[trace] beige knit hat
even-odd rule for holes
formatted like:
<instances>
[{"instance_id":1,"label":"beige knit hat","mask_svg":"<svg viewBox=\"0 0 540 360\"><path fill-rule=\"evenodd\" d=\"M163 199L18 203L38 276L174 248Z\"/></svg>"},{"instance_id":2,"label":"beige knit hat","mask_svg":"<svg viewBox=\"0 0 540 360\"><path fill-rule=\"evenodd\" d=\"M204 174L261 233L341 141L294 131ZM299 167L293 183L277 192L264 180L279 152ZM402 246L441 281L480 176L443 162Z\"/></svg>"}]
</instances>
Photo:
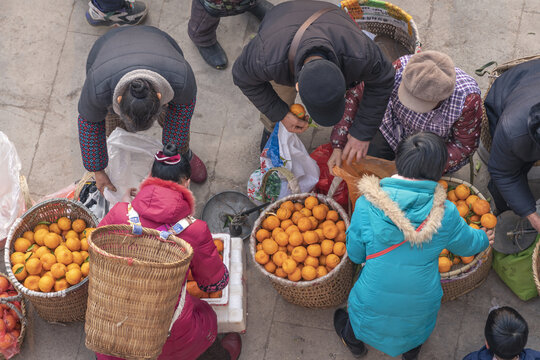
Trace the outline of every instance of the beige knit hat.
<instances>
[{"instance_id":1,"label":"beige knit hat","mask_svg":"<svg viewBox=\"0 0 540 360\"><path fill-rule=\"evenodd\" d=\"M398 97L402 104L411 110L418 113L425 113L434 109L440 101L444 100L451 96L455 88L456 76L455 68L453 62L449 56L440 52L434 51L426 51L413 55L410 59L402 73L402 80L398 90Z\"/></svg>"}]
</instances>

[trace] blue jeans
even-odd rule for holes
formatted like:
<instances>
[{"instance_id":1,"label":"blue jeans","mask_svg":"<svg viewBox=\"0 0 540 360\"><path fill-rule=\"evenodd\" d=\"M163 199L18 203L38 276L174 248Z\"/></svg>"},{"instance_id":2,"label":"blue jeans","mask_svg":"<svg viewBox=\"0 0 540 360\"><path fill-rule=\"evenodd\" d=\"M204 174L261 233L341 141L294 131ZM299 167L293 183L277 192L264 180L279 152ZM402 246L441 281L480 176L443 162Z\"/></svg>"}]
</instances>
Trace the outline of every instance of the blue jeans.
<instances>
[{"instance_id":1,"label":"blue jeans","mask_svg":"<svg viewBox=\"0 0 540 360\"><path fill-rule=\"evenodd\" d=\"M92 0L93 3L98 6L98 8L102 10L104 12L110 12L122 9L125 5L125 0Z\"/></svg>"}]
</instances>

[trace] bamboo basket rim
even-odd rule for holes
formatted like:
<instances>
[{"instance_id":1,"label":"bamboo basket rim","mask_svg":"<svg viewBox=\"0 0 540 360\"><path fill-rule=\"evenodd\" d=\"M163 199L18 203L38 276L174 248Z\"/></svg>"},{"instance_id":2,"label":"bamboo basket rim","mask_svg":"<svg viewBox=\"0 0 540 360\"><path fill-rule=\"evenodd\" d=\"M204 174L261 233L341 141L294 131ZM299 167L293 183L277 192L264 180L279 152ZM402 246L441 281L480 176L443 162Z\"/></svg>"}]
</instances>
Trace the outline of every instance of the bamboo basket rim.
<instances>
[{"instance_id":1,"label":"bamboo basket rim","mask_svg":"<svg viewBox=\"0 0 540 360\"><path fill-rule=\"evenodd\" d=\"M10 229L4 248L4 261L8 278L13 284L17 291L26 296L44 298L54 298L63 297L85 285L88 281L88 277L85 277L81 282L66 289L59 291L44 293L31 290L27 288L19 281L15 277L12 268L10 259L11 251L11 246L15 232L21 223L28 218L33 219L30 215L31 215L36 211L50 204L55 204L59 205L64 204L70 204L67 206L74 206L87 213L94 223L92 227L96 227L98 223L96 216L81 203L82 202L64 198L53 198L42 202L35 205L26 211L22 216L17 219Z\"/></svg>"},{"instance_id":2,"label":"bamboo basket rim","mask_svg":"<svg viewBox=\"0 0 540 360\"><path fill-rule=\"evenodd\" d=\"M539 260L540 262L540 241L537 241L537 243L533 252L532 266L533 270L533 276L536 286L537 290L540 296L540 273L539 275L540 268L539 270L540 265Z\"/></svg>"},{"instance_id":3,"label":"bamboo basket rim","mask_svg":"<svg viewBox=\"0 0 540 360\"><path fill-rule=\"evenodd\" d=\"M20 300L13 300L15 301L19 301L21 306L21 313L23 317L23 318L19 319L21 324L21 328L19 336L17 339L17 344L19 348L19 351L22 346L24 340L25 332L26 334L27 320L26 321L27 313L25 301L25 300L21 293L16 290L18 292L18 296L20 296ZM13 284L6 273L0 272L0 276L2 276L6 278L14 287L15 289L15 284ZM1 358L6 358L3 356L1 356Z\"/></svg>"},{"instance_id":4,"label":"bamboo basket rim","mask_svg":"<svg viewBox=\"0 0 540 360\"><path fill-rule=\"evenodd\" d=\"M323 201L339 214L343 221L348 229L350 222L348 215L342 207L332 198L326 195L311 192L307 193L293 194L276 201L267 207L261 214L254 224L250 238L250 250L251 256L256 267L267 277L272 281L286 287L305 288L323 284L329 280L336 277L344 267L349 259L347 250L336 267L322 277L307 281L304 280L296 282L287 279L281 278L267 271L262 265L255 261L256 245L257 241L255 235L260 228L262 222L268 213L278 208L281 203L290 200L304 199L310 196L314 196Z\"/></svg>"},{"instance_id":5,"label":"bamboo basket rim","mask_svg":"<svg viewBox=\"0 0 540 360\"><path fill-rule=\"evenodd\" d=\"M182 264L187 260L191 260L190 256L193 252L191 245L184 240L171 233L166 239L162 239L158 230L143 227L141 235L132 234L133 226L122 224L116 224L114 225L110 225L102 226L93 231L87 239L90 248L103 256L107 257L109 261L127 262L132 266L151 266L154 268L160 268L165 269L170 268L174 268ZM185 249L185 257L177 261L164 263L165 262L157 262L145 261L128 257L115 255L102 249L92 240L92 236L99 235L107 232L111 232L112 230L122 232L128 237L142 237L146 236L152 237L163 243L168 243L172 246L176 246Z\"/></svg>"},{"instance_id":6,"label":"bamboo basket rim","mask_svg":"<svg viewBox=\"0 0 540 360\"><path fill-rule=\"evenodd\" d=\"M456 280L463 277L459 275L465 274L469 274L479 268L483 261L482 259L486 259L486 258L492 250L491 244L486 249L477 254L472 262L468 264L455 270L444 273L440 273L441 280ZM456 178L447 176L444 176L440 179L450 182L459 184L463 184L471 188L475 195L476 195L481 199L486 200L483 194L473 185L468 182L461 179ZM496 231L493 229L494 233ZM490 205L491 208L491 202Z\"/></svg>"}]
</instances>

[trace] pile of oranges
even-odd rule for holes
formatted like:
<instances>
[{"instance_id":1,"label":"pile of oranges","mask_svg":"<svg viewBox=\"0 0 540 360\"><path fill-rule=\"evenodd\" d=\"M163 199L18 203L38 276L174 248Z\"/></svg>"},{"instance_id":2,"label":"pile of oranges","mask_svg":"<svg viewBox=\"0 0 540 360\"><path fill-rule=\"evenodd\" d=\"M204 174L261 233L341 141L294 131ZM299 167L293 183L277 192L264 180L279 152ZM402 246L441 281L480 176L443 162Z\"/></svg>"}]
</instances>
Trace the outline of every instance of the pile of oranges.
<instances>
[{"instance_id":1,"label":"pile of oranges","mask_svg":"<svg viewBox=\"0 0 540 360\"><path fill-rule=\"evenodd\" d=\"M11 357L5 350L12 348L16 343L21 331L21 323L19 317L16 312L5 304L0 304L0 352L7 358ZM7 297L16 296L17 292L9 281L4 277L0 275L0 297ZM21 312L21 305L19 301L14 301L10 303L15 306Z\"/></svg>"},{"instance_id":2,"label":"pile of oranges","mask_svg":"<svg viewBox=\"0 0 540 360\"><path fill-rule=\"evenodd\" d=\"M284 201L275 213L271 213L263 220L261 229L257 230L255 236L257 240L255 261L264 266L267 271L281 278L285 278L296 282L302 280L309 281L326 275L338 265L346 252L346 226L337 211L333 210L313 196L309 196L303 202Z\"/></svg>"},{"instance_id":3,"label":"pile of oranges","mask_svg":"<svg viewBox=\"0 0 540 360\"><path fill-rule=\"evenodd\" d=\"M209 293L201 290L198 286L192 275L191 270L188 271L186 289L189 294L195 297L202 298L222 298L222 291L213 292ZM223 261L223 255L224 245L223 240L218 238L214 238L213 240L220 257Z\"/></svg>"},{"instance_id":4,"label":"pile of oranges","mask_svg":"<svg viewBox=\"0 0 540 360\"><path fill-rule=\"evenodd\" d=\"M455 205L460 215L468 225L476 229L484 228L489 229L493 229L497 223L497 218L491 212L491 208L488 201L480 198L471 191L471 188L463 184L458 185L454 188L450 188L448 184L445 180L438 181L447 191L447 199ZM450 253L446 248L439 254L439 272L444 273L450 271L452 266L460 263L467 264L473 261L476 256L462 257Z\"/></svg>"},{"instance_id":5,"label":"pile of oranges","mask_svg":"<svg viewBox=\"0 0 540 360\"><path fill-rule=\"evenodd\" d=\"M80 219L72 220L66 217L62 217L53 223L42 222L31 231L27 231L20 237L15 240L13 246L14 250L10 257L13 274L27 288L34 291L45 292L60 291L77 284L89 274L89 259L87 238L94 229L88 227L84 220Z\"/></svg>"}]
</instances>

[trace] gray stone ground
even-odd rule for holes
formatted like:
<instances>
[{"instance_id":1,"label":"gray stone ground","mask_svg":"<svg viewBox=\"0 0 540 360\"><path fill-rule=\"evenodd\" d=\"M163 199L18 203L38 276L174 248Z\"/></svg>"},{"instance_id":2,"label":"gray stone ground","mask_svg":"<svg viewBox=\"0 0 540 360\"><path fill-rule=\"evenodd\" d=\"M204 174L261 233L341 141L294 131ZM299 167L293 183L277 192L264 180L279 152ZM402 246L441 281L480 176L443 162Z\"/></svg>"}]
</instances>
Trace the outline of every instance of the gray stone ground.
<instances>
[{"instance_id":1,"label":"gray stone ground","mask_svg":"<svg viewBox=\"0 0 540 360\"><path fill-rule=\"evenodd\" d=\"M15 144L23 164L22 174L26 176L34 199L57 190L78 179L84 172L80 159L76 122L78 97L85 77L84 69L87 53L92 45L107 29L90 27L85 20L86 0L0 1L0 128ZM148 0L150 11L146 24L158 26L178 41L195 72L199 90L196 109L191 128L192 148L206 162L210 177L205 184L192 186L200 209L211 195L227 189L244 191L249 174L258 166L258 145L262 128L255 109L232 83L230 68L224 71L213 70L204 63L186 33L190 9L190 0ZM408 11L418 24L424 49L434 49L450 54L458 66L472 75L474 69L491 60L502 62L540 52L540 14L537 0L477 0L473 1L395 0L396 4ZM263 276L248 262L246 276L248 289L248 314L247 331L243 336L242 359L353 359L335 335L332 324L333 309L311 310L289 304L278 295ZM493 271L481 287L456 300L442 305L435 330L422 349L420 359L460 359L466 354L481 347L483 343L483 328L488 311L493 301L514 306L528 319L530 328L529 347L540 348L540 299L522 302L510 291ZM22 351L16 359L93 359L93 353L85 348L83 325L79 323L64 325L46 324L30 309L30 323ZM250 13L222 20L218 36L232 63L257 29L258 23ZM309 151L328 140L329 129L310 131L301 137ZM486 166L482 166L475 182L483 192L487 181ZM367 359L385 359L389 357L371 348ZM488 78L477 78L483 91L487 86ZM469 171L465 169L456 175L467 180ZM152 129L152 133L159 138L160 129Z\"/></svg>"}]
</instances>

